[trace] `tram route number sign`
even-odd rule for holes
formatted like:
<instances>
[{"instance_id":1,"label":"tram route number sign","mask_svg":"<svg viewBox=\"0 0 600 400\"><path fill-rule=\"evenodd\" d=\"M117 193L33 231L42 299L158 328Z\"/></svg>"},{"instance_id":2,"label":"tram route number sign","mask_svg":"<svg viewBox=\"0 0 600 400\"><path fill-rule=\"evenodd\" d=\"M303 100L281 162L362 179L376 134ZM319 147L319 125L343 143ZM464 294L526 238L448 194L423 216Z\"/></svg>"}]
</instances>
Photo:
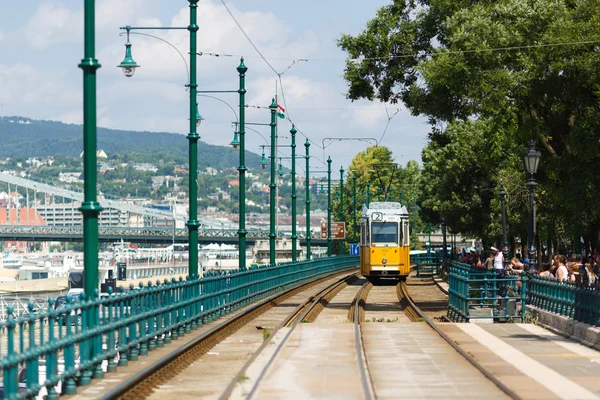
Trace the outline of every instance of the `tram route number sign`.
<instances>
[{"instance_id":1,"label":"tram route number sign","mask_svg":"<svg viewBox=\"0 0 600 400\"><path fill-rule=\"evenodd\" d=\"M331 222L331 239L345 239L346 235L345 222ZM321 223L321 239L327 239L327 223Z\"/></svg>"}]
</instances>

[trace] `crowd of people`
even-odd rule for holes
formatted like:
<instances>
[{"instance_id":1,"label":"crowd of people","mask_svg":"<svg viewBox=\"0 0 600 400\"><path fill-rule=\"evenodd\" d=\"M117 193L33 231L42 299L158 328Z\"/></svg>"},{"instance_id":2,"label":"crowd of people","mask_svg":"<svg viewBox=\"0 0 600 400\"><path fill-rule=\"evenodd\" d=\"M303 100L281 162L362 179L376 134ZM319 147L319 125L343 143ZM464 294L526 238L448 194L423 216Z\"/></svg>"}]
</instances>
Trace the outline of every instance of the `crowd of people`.
<instances>
[{"instance_id":1,"label":"crowd of people","mask_svg":"<svg viewBox=\"0 0 600 400\"><path fill-rule=\"evenodd\" d=\"M600 273L600 267L598 263L599 255L595 252L584 257L580 254L573 253L568 257L562 254L557 254L552 257L550 262L542 262L537 271L540 277L555 278L562 282L575 282L590 286L595 284ZM530 259L522 258L517 252L516 257L509 260L505 268L504 257L502 251L492 246L489 251L483 254L476 251L468 252L464 251L457 256L460 262L489 271L494 271L499 275L505 274L509 271L517 272L524 270L529 270Z\"/></svg>"}]
</instances>

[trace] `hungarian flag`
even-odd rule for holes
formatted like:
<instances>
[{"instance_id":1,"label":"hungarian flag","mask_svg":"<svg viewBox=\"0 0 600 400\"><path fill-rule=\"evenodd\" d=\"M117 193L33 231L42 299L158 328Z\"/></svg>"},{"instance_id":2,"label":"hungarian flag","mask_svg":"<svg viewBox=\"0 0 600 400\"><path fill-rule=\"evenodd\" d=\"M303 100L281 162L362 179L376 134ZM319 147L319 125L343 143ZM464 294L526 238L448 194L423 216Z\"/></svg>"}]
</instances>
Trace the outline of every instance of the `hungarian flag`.
<instances>
[{"instance_id":1,"label":"hungarian flag","mask_svg":"<svg viewBox=\"0 0 600 400\"><path fill-rule=\"evenodd\" d=\"M282 106L278 104L277 106L278 110L277 114L279 118L284 119L285 119L285 110Z\"/></svg>"}]
</instances>

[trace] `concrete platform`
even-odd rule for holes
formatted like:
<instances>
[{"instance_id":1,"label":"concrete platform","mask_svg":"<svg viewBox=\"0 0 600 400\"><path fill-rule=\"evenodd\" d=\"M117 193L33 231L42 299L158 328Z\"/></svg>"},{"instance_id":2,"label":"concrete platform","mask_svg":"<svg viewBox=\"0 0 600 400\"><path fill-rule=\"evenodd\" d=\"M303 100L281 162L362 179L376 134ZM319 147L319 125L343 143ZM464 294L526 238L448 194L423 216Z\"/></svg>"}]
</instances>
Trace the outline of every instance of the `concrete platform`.
<instances>
[{"instance_id":1,"label":"concrete platform","mask_svg":"<svg viewBox=\"0 0 600 400\"><path fill-rule=\"evenodd\" d=\"M480 399L484 392L488 399L505 399L505 395L484 377L424 323L397 323L366 323L362 325L366 357L372 379L374 389L378 399L396 399L400 398L415 399ZM362 399L363 395L354 343L353 324L303 324L299 326L261 384L255 398L264 399Z\"/></svg>"},{"instance_id":2,"label":"concrete platform","mask_svg":"<svg viewBox=\"0 0 600 400\"><path fill-rule=\"evenodd\" d=\"M470 324L440 324L441 328L466 351L473 355L479 362L503 383L524 399L600 399L600 353L594 350L552 333L538 326L530 324L506 324L482 325Z\"/></svg>"},{"instance_id":3,"label":"concrete platform","mask_svg":"<svg viewBox=\"0 0 600 400\"><path fill-rule=\"evenodd\" d=\"M485 392L485 399L503 399L508 397L488 380L425 323L369 323L362 326L363 340L367 361L371 375L374 389L378 399L480 399Z\"/></svg>"},{"instance_id":4,"label":"concrete platform","mask_svg":"<svg viewBox=\"0 0 600 400\"><path fill-rule=\"evenodd\" d=\"M254 398L259 399L359 399L363 398L357 358L354 343L353 323L321 323L319 324L301 324L296 329L263 380Z\"/></svg>"}]
</instances>

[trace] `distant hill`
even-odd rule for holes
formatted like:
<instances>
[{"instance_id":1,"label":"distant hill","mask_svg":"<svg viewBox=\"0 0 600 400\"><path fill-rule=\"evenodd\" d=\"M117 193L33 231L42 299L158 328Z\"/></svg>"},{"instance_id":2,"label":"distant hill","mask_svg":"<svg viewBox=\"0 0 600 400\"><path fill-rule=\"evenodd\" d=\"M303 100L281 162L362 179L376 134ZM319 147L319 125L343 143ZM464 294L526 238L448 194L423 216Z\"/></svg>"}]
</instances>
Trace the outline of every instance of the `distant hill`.
<instances>
[{"instance_id":1,"label":"distant hill","mask_svg":"<svg viewBox=\"0 0 600 400\"><path fill-rule=\"evenodd\" d=\"M83 126L52 121L34 120L23 117L14 116L0 118L0 158L15 157L38 157L53 156L59 154L71 156L79 156L83 149ZM104 150L107 154L116 153L154 153L168 151L187 158L188 154L188 141L184 135L171 133L127 131L102 128L97 129L97 148ZM220 169L239 166L239 154L229 147L209 145L199 140L198 147L198 160L199 168L211 167ZM246 164L254 169L258 167L261 157L253 153L247 153Z\"/></svg>"}]
</instances>

